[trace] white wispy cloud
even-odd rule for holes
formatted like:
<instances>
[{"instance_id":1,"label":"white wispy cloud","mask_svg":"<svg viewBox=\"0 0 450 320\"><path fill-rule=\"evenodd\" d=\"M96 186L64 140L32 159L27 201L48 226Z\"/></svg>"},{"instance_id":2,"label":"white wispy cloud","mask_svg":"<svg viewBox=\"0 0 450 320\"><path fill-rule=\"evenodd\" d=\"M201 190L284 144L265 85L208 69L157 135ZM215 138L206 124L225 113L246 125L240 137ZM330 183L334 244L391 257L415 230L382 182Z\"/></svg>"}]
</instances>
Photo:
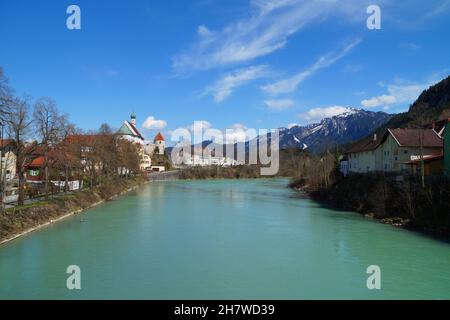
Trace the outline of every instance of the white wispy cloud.
<instances>
[{"instance_id":1,"label":"white wispy cloud","mask_svg":"<svg viewBox=\"0 0 450 320\"><path fill-rule=\"evenodd\" d=\"M307 69L296 74L290 77L262 87L260 88L267 93L272 95L276 95L295 91L300 84L308 78L313 75L318 71L322 69L326 68L332 65L344 57L356 46L362 41L358 38L345 45L341 50L335 51L329 53L321 57L311 66Z\"/></svg>"},{"instance_id":2,"label":"white wispy cloud","mask_svg":"<svg viewBox=\"0 0 450 320\"><path fill-rule=\"evenodd\" d=\"M153 117L154 116L149 116L144 122L142 126L144 129L151 130L160 130L164 129L167 125L167 122L164 120L158 120Z\"/></svg>"},{"instance_id":3,"label":"white wispy cloud","mask_svg":"<svg viewBox=\"0 0 450 320\"><path fill-rule=\"evenodd\" d=\"M295 102L291 99L270 99L272 100L268 100L264 101L265 105L270 109L280 111L288 109L294 106L295 104Z\"/></svg>"},{"instance_id":4,"label":"white wispy cloud","mask_svg":"<svg viewBox=\"0 0 450 320\"><path fill-rule=\"evenodd\" d=\"M427 20L431 18L433 18L444 13L445 13L450 10L450 0L441 0L438 4L434 5L428 12L425 12L421 19L423 20Z\"/></svg>"},{"instance_id":5,"label":"white wispy cloud","mask_svg":"<svg viewBox=\"0 0 450 320\"><path fill-rule=\"evenodd\" d=\"M401 104L408 105L414 102L422 92L443 78L442 73L437 73L420 82L414 82L402 79L396 79L390 84L379 83L379 85L386 88L386 93L382 95L374 97L361 101L361 105L366 108L383 107L387 109L392 106Z\"/></svg>"},{"instance_id":6,"label":"white wispy cloud","mask_svg":"<svg viewBox=\"0 0 450 320\"><path fill-rule=\"evenodd\" d=\"M251 61L256 58L268 55L285 47L290 37L311 24L325 21L332 18L349 23L361 23L367 19L366 9L368 5L376 4L381 6L383 13L383 21L387 20L396 22L396 24L423 24L431 18L442 15L450 10L450 0L411 0L412 3L407 6L396 0L347 0L343 1L333 0L249 0L250 6L248 12L243 12L242 17L216 30L212 30L203 24L197 28L197 39L185 50L172 58L172 66L176 74L196 70L203 70ZM409 19L413 16L418 19Z\"/></svg>"},{"instance_id":7,"label":"white wispy cloud","mask_svg":"<svg viewBox=\"0 0 450 320\"><path fill-rule=\"evenodd\" d=\"M415 101L423 91L433 84L435 82L427 82L425 83L417 83L395 84L389 85L387 89L388 93L395 98L397 103L411 103Z\"/></svg>"},{"instance_id":8,"label":"white wispy cloud","mask_svg":"<svg viewBox=\"0 0 450 320\"><path fill-rule=\"evenodd\" d=\"M397 101L396 97L391 95L383 95L375 97L374 97L370 99L366 99L361 102L361 105L366 108L372 108L380 106L388 106L396 103Z\"/></svg>"},{"instance_id":9,"label":"white wispy cloud","mask_svg":"<svg viewBox=\"0 0 450 320\"><path fill-rule=\"evenodd\" d=\"M300 118L307 121L308 122L316 122L320 121L325 118L329 118L332 117L352 111L352 109L348 107L342 106L337 106L339 105L335 106L332 106L315 108L311 109L308 111L299 115Z\"/></svg>"},{"instance_id":10,"label":"white wispy cloud","mask_svg":"<svg viewBox=\"0 0 450 320\"><path fill-rule=\"evenodd\" d=\"M364 12L357 16L362 19L366 19L364 3L369 0L347 0L343 2L332 0L252 0L250 13L247 17L224 26L221 30L211 30L203 25L197 28L198 40L187 50L173 57L173 68L177 73L195 70L205 70L220 66L224 66L237 63L247 62L259 57L267 55L284 47L291 36L313 22L320 21L333 14L344 15L353 19L357 10Z\"/></svg>"},{"instance_id":11,"label":"white wispy cloud","mask_svg":"<svg viewBox=\"0 0 450 320\"><path fill-rule=\"evenodd\" d=\"M268 71L267 66L263 65L253 66L246 68L236 70L228 74L221 79L217 81L214 85L209 87L204 91L203 95L211 94L213 97L215 102L218 103L222 102L232 94L233 90L240 86L244 85L252 81L263 77L267 75Z\"/></svg>"}]
</instances>

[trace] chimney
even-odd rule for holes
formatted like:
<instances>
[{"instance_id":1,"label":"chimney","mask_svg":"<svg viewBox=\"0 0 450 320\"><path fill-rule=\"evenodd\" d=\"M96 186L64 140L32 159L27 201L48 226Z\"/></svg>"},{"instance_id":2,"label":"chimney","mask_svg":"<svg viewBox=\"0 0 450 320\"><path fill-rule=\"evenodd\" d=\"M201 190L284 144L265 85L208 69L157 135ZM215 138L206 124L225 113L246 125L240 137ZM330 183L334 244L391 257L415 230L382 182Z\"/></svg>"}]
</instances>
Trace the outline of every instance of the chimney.
<instances>
[{"instance_id":1,"label":"chimney","mask_svg":"<svg viewBox=\"0 0 450 320\"><path fill-rule=\"evenodd\" d=\"M374 140L376 143L377 139L377 134L375 132L374 136Z\"/></svg>"}]
</instances>

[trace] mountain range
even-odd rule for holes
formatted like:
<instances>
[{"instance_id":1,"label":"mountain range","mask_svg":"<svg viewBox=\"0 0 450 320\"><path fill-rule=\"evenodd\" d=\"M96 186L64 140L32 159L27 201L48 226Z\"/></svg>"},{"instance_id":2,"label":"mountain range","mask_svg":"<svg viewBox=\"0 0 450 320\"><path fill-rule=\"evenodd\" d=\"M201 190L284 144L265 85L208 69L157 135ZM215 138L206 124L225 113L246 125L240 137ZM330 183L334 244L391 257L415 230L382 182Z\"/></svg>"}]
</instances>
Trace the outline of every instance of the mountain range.
<instances>
[{"instance_id":1,"label":"mountain range","mask_svg":"<svg viewBox=\"0 0 450 320\"><path fill-rule=\"evenodd\" d=\"M328 150L332 151L339 145L347 144L360 139L375 131L375 130L389 121L393 116L383 112L373 112L351 108L347 108L347 111L341 114L321 120L320 122L303 126L298 125L287 128L279 128L280 132L280 149L287 149L291 148L304 149L314 153L320 153ZM207 147L219 149L221 146L211 145L213 141L202 141L204 142L192 146L192 152L200 152ZM266 137L260 136L256 138L261 143L266 142ZM249 142L245 142L245 148L247 152L249 148ZM223 146L224 153L227 147ZM172 148L168 147L168 153Z\"/></svg>"},{"instance_id":2,"label":"mountain range","mask_svg":"<svg viewBox=\"0 0 450 320\"><path fill-rule=\"evenodd\" d=\"M301 149L305 149L314 153L320 153L328 150L332 151L338 146L348 145L376 132L385 130L387 128L402 128L410 125L429 126L435 121L450 118L450 76L425 90L411 106L407 112L394 115L388 114L384 112L375 112L348 107L344 113L331 117L325 118L319 122L302 126L298 125L287 128L280 128L280 149L286 149L292 148ZM203 143L193 146L193 149L200 150L205 148L213 142L205 140ZM254 138L262 142L267 138L261 137ZM245 142L246 150L248 150L249 143Z\"/></svg>"},{"instance_id":3,"label":"mountain range","mask_svg":"<svg viewBox=\"0 0 450 320\"><path fill-rule=\"evenodd\" d=\"M360 139L366 136L385 124L392 118L392 115L382 112L377 112L348 108L346 112L329 118L324 119L318 123L312 124L305 126L296 126L280 129L280 149L295 148L302 148L316 153L334 149L337 145L343 145Z\"/></svg>"}]
</instances>

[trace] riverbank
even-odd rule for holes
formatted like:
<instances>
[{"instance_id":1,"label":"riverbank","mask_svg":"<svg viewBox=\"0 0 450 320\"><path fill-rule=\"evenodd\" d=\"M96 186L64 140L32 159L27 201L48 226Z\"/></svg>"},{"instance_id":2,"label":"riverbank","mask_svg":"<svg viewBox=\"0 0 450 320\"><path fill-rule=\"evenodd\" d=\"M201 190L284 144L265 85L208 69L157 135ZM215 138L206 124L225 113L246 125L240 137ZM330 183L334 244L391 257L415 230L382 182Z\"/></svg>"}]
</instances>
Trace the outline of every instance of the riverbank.
<instances>
[{"instance_id":1,"label":"riverbank","mask_svg":"<svg viewBox=\"0 0 450 320\"><path fill-rule=\"evenodd\" d=\"M137 177L131 179L119 181L105 190L97 188L93 190L86 190L61 197L17 208L8 209L0 214L0 245L13 240L74 215L78 214L96 206L104 202L121 196L137 188L148 181L142 177Z\"/></svg>"},{"instance_id":2,"label":"riverbank","mask_svg":"<svg viewBox=\"0 0 450 320\"><path fill-rule=\"evenodd\" d=\"M422 188L420 181L413 179L399 183L383 176L354 175L339 179L327 188L312 188L301 181L290 185L295 189L306 193L314 200L326 204L335 208L357 212L368 218L376 219L383 223L433 236L446 240L450 240L450 185L448 180L433 177L429 177L425 188Z\"/></svg>"}]
</instances>

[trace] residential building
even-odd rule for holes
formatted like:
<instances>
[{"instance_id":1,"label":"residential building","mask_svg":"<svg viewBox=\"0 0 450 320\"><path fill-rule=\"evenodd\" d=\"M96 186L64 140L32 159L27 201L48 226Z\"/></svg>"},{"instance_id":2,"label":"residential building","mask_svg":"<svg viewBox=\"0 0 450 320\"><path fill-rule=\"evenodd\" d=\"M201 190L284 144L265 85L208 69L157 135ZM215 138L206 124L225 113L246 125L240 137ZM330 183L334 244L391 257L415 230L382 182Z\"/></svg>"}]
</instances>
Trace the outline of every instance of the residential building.
<instances>
[{"instance_id":1,"label":"residential building","mask_svg":"<svg viewBox=\"0 0 450 320\"><path fill-rule=\"evenodd\" d=\"M439 155L429 155L423 156L424 170L424 176L433 175L437 175L442 174L443 170L443 161L444 157L442 153ZM422 169L422 160L420 156L413 158L413 160L405 162L405 164L408 168L410 174L415 175L421 175Z\"/></svg>"},{"instance_id":2,"label":"residential building","mask_svg":"<svg viewBox=\"0 0 450 320\"><path fill-rule=\"evenodd\" d=\"M152 166L152 162L151 157L143 152L143 150L142 149L142 154L139 156L141 157L140 164L140 168L142 171L146 171L150 170Z\"/></svg>"},{"instance_id":3,"label":"residential building","mask_svg":"<svg viewBox=\"0 0 450 320\"><path fill-rule=\"evenodd\" d=\"M343 175L345 178L349 173L349 164L348 157L346 156L342 156L340 160L340 171Z\"/></svg>"},{"instance_id":4,"label":"residential building","mask_svg":"<svg viewBox=\"0 0 450 320\"><path fill-rule=\"evenodd\" d=\"M409 169L403 165L412 160L416 160L422 156L433 156L442 154L443 144L442 138L432 129L388 129L388 132L384 136L378 149L376 155L376 171L393 172L398 172Z\"/></svg>"},{"instance_id":5,"label":"residential building","mask_svg":"<svg viewBox=\"0 0 450 320\"><path fill-rule=\"evenodd\" d=\"M45 173L44 169L45 159L43 156L38 156L26 165L26 178L27 182L35 189L40 185L45 181ZM51 185L49 186L54 186L56 188L62 189L65 187L66 183L65 179L60 172L57 170L51 172L49 178ZM67 178L67 188L71 191L80 189L82 182L77 177L71 176Z\"/></svg>"},{"instance_id":6,"label":"residential building","mask_svg":"<svg viewBox=\"0 0 450 320\"><path fill-rule=\"evenodd\" d=\"M43 168L44 168L45 158L42 156L38 156L29 163L26 166L26 178L28 182L40 182L45 180L45 174Z\"/></svg>"},{"instance_id":7,"label":"residential building","mask_svg":"<svg viewBox=\"0 0 450 320\"><path fill-rule=\"evenodd\" d=\"M15 154L13 150L13 140L0 140L0 179L4 178L7 181L13 180L16 176L16 163L17 159Z\"/></svg>"},{"instance_id":8,"label":"residential building","mask_svg":"<svg viewBox=\"0 0 450 320\"><path fill-rule=\"evenodd\" d=\"M348 172L353 173L386 172L397 173L410 171L411 161L417 160L421 155L425 157L438 156L442 154L443 144L443 140L435 130L431 129L388 129L383 135L379 136L376 134L369 138L364 139L354 144L347 153L348 161Z\"/></svg>"},{"instance_id":9,"label":"residential building","mask_svg":"<svg viewBox=\"0 0 450 320\"><path fill-rule=\"evenodd\" d=\"M380 136L376 134L361 140L353 144L346 154L348 161L348 173L367 173L376 171L375 160L375 152L381 141Z\"/></svg>"},{"instance_id":10,"label":"residential building","mask_svg":"<svg viewBox=\"0 0 450 320\"><path fill-rule=\"evenodd\" d=\"M166 169L165 165L161 164L155 164L157 165L152 165L151 167L151 171L156 172L165 172L166 170Z\"/></svg>"}]
</instances>

